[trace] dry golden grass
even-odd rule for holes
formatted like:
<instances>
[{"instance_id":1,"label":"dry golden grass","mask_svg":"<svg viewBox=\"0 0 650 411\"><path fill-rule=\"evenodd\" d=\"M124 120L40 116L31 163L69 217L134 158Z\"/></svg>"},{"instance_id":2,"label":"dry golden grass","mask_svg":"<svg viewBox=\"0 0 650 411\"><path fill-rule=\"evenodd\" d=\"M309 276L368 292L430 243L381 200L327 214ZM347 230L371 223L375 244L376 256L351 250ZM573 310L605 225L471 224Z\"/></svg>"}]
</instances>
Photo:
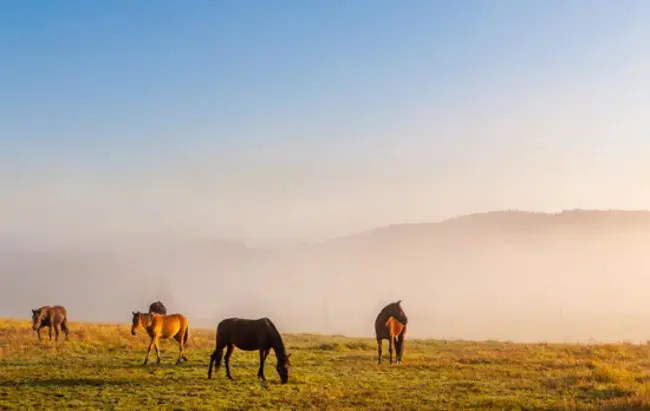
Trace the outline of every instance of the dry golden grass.
<instances>
[{"instance_id":1,"label":"dry golden grass","mask_svg":"<svg viewBox=\"0 0 650 411\"><path fill-rule=\"evenodd\" d=\"M579 345L519 344L493 342L418 341L407 340L403 365L376 365L376 347L373 340L309 335L284 335L285 341L292 355L291 379L288 385L281 385L274 369L275 357L271 353L265 370L268 381L264 384L256 379L259 354L235 351L231 364L234 381L227 380L222 368L213 380L207 380L207 364L214 345L214 330L191 329L187 352L190 362L175 367L178 346L169 340L163 344L162 365L142 366L148 340L143 334L131 337L129 325L110 325L71 323L70 342L38 342L27 321L0 319L0 408L5 409L131 409L155 407L165 409L412 409L448 410L469 409L580 409L605 410L650 409L650 346L628 344L583 346Z\"/></svg>"}]
</instances>

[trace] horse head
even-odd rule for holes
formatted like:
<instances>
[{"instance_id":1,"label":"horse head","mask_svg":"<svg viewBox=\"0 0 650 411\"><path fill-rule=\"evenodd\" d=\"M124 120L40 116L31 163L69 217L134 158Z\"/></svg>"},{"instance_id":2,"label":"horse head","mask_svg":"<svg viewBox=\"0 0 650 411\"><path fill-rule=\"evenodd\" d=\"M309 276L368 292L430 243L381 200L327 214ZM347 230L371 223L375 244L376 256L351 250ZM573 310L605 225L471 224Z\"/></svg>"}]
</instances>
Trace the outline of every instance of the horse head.
<instances>
[{"instance_id":1,"label":"horse head","mask_svg":"<svg viewBox=\"0 0 650 411\"><path fill-rule=\"evenodd\" d=\"M282 358L278 357L277 366L276 364L276 369L280 377L282 384L287 384L289 377L289 371L290 363L289 359L292 354L286 354L282 356Z\"/></svg>"},{"instance_id":2,"label":"horse head","mask_svg":"<svg viewBox=\"0 0 650 411\"><path fill-rule=\"evenodd\" d=\"M43 319L43 317L41 314L41 309L32 309L32 321L33 323L32 328L34 331L38 329Z\"/></svg>"},{"instance_id":3,"label":"horse head","mask_svg":"<svg viewBox=\"0 0 650 411\"><path fill-rule=\"evenodd\" d=\"M132 311L132 324L131 333L132 335L136 335L136 330L137 328L142 326L142 316L140 312L138 311Z\"/></svg>"},{"instance_id":4,"label":"horse head","mask_svg":"<svg viewBox=\"0 0 650 411\"><path fill-rule=\"evenodd\" d=\"M398 301L390 305L390 315L392 316L406 326L408 322L408 319L401 306L401 301L403 300L398 300Z\"/></svg>"}]
</instances>

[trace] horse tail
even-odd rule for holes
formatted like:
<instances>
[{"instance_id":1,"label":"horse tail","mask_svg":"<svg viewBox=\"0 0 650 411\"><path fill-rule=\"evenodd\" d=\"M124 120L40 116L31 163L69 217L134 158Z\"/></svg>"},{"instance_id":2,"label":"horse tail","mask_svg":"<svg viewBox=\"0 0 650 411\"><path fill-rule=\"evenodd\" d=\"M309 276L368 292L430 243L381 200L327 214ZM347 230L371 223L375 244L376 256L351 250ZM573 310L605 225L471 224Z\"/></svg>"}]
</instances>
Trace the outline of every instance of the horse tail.
<instances>
[{"instance_id":1,"label":"horse tail","mask_svg":"<svg viewBox=\"0 0 650 411\"><path fill-rule=\"evenodd\" d=\"M187 326L185 332L183 340L183 344L186 345L188 341L189 337L189 326Z\"/></svg>"}]
</instances>

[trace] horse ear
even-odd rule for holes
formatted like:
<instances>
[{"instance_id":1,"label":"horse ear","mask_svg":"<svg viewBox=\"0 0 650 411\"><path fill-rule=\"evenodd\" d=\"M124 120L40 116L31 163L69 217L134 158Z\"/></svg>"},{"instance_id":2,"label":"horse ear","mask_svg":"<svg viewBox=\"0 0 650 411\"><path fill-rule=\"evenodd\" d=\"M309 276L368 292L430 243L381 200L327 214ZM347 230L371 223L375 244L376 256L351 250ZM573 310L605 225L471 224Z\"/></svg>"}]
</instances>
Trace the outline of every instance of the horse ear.
<instances>
[{"instance_id":1,"label":"horse ear","mask_svg":"<svg viewBox=\"0 0 650 411\"><path fill-rule=\"evenodd\" d=\"M396 304L400 304L402 300L398 300L396 303Z\"/></svg>"},{"instance_id":2,"label":"horse ear","mask_svg":"<svg viewBox=\"0 0 650 411\"><path fill-rule=\"evenodd\" d=\"M138 314L137 313L136 311L132 311L132 313L134 316Z\"/></svg>"},{"instance_id":3,"label":"horse ear","mask_svg":"<svg viewBox=\"0 0 650 411\"><path fill-rule=\"evenodd\" d=\"M31 310L34 315L37 311L35 309L31 309Z\"/></svg>"}]
</instances>

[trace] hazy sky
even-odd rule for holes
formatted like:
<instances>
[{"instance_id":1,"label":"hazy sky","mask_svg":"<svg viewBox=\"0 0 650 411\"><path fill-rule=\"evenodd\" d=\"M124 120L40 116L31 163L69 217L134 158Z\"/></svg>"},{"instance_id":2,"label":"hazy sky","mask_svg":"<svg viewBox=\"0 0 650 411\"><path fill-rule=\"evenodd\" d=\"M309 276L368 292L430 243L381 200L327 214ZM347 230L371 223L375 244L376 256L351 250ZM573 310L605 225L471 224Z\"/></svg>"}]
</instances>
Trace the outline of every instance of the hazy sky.
<instances>
[{"instance_id":1,"label":"hazy sky","mask_svg":"<svg viewBox=\"0 0 650 411\"><path fill-rule=\"evenodd\" d=\"M302 1L29 1L0 2L0 236L22 240L47 239L84 241L131 234L233 237L248 239L312 239L348 233L384 224L438 220L463 213L512 208L553 211L565 208L648 208L650 172L650 1L382 1L378 0Z\"/></svg>"}]
</instances>

